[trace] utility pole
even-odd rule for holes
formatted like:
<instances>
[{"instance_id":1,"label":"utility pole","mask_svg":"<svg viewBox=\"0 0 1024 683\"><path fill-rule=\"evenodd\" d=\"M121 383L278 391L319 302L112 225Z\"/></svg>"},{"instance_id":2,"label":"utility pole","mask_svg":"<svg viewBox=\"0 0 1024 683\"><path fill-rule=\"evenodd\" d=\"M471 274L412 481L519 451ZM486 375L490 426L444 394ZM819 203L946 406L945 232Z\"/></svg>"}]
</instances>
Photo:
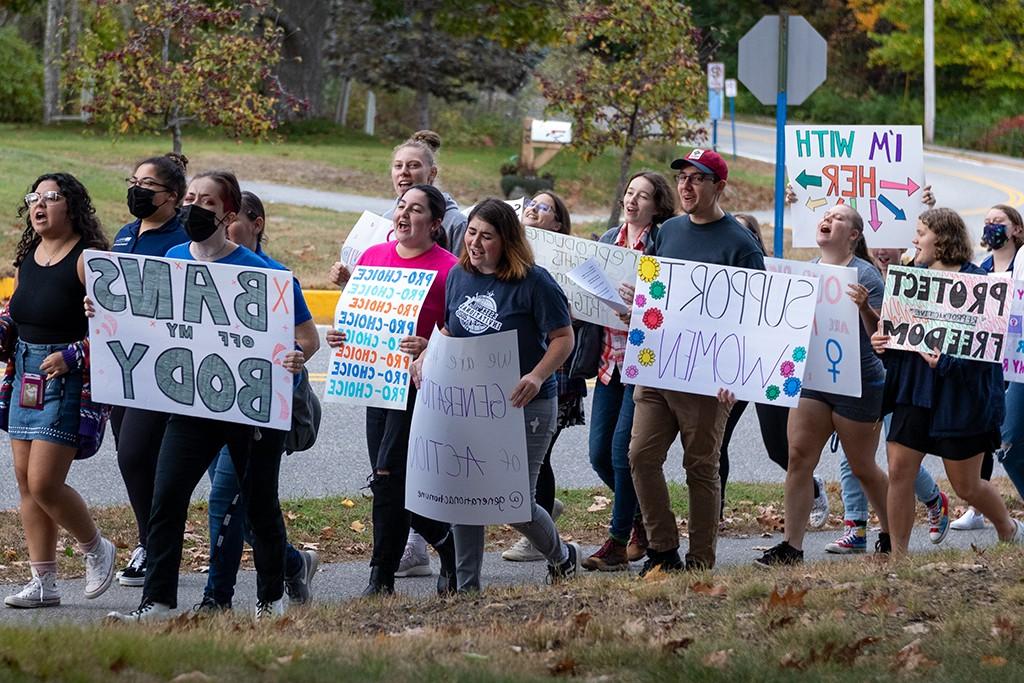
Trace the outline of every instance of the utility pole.
<instances>
[{"instance_id":1,"label":"utility pole","mask_svg":"<svg viewBox=\"0 0 1024 683\"><path fill-rule=\"evenodd\" d=\"M935 112L935 74L934 51L934 0L924 0L924 109L924 140L926 144L934 144Z\"/></svg>"}]
</instances>

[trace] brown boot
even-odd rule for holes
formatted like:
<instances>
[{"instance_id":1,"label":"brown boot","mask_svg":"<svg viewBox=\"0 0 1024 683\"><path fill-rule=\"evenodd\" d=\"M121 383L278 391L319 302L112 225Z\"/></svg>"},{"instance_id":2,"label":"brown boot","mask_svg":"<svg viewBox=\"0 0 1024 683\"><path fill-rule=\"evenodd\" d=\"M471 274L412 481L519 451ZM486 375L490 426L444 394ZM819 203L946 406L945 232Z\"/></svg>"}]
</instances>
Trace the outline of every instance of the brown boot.
<instances>
[{"instance_id":1,"label":"brown boot","mask_svg":"<svg viewBox=\"0 0 1024 683\"><path fill-rule=\"evenodd\" d=\"M582 562L582 566L589 571L597 570L602 571L622 571L630 569L626 556L626 545L609 537L600 549Z\"/></svg>"},{"instance_id":2,"label":"brown boot","mask_svg":"<svg viewBox=\"0 0 1024 683\"><path fill-rule=\"evenodd\" d=\"M644 524L641 517L636 517L634 520L631 537L626 552L627 558L629 562L634 562L645 558L648 547L648 541Z\"/></svg>"}]
</instances>

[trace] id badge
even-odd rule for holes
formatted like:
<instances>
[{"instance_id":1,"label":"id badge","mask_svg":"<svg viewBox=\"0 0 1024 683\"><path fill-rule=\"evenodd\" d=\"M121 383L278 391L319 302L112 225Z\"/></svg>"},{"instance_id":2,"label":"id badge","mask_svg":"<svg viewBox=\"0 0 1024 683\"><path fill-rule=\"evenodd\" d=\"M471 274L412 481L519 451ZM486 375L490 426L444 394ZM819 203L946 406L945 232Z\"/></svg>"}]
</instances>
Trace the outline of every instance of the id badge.
<instances>
[{"instance_id":1,"label":"id badge","mask_svg":"<svg viewBox=\"0 0 1024 683\"><path fill-rule=\"evenodd\" d=\"M42 410L44 402L45 377L41 375L32 373L24 373L22 379L20 398L20 405L22 408Z\"/></svg>"}]
</instances>

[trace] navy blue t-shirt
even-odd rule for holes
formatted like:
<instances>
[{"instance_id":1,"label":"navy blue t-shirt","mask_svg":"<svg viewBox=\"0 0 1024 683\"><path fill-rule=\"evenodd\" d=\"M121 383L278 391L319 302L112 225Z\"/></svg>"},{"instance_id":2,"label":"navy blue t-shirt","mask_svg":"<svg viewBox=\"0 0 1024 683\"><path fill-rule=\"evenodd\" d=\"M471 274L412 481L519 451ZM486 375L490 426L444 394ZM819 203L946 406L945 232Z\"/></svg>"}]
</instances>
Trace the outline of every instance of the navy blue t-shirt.
<instances>
[{"instance_id":1,"label":"navy blue t-shirt","mask_svg":"<svg viewBox=\"0 0 1024 683\"><path fill-rule=\"evenodd\" d=\"M122 227L114 238L111 250L115 252L163 257L171 248L190 241L176 213L172 218L158 228L149 230L140 235L141 219L137 220Z\"/></svg>"},{"instance_id":2,"label":"navy blue t-shirt","mask_svg":"<svg viewBox=\"0 0 1024 683\"><path fill-rule=\"evenodd\" d=\"M548 271L539 266L532 266L524 279L516 281L502 281L491 275L472 273L457 265L449 272L447 277L445 327L454 338L490 334L510 330L517 332L521 376L531 372L546 352L548 334L557 329L569 326L571 322L567 300L561 289ZM536 398L552 398L556 396L556 381L553 373L544 382Z\"/></svg>"}]
</instances>

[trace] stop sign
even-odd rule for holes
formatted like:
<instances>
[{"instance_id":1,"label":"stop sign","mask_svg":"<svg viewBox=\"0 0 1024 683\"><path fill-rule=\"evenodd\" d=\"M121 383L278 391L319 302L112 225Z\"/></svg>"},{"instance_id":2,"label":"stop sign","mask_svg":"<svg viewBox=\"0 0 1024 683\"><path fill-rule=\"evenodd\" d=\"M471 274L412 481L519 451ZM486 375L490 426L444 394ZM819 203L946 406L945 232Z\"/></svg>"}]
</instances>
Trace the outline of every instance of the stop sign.
<instances>
[{"instance_id":1,"label":"stop sign","mask_svg":"<svg viewBox=\"0 0 1024 683\"><path fill-rule=\"evenodd\" d=\"M779 69L780 18L776 15L764 17L742 37L739 43L738 77L762 104L775 105L779 87L778 79ZM787 59L786 81L787 101L789 105L799 105L825 80L827 73L827 42L802 16L788 16Z\"/></svg>"}]
</instances>

